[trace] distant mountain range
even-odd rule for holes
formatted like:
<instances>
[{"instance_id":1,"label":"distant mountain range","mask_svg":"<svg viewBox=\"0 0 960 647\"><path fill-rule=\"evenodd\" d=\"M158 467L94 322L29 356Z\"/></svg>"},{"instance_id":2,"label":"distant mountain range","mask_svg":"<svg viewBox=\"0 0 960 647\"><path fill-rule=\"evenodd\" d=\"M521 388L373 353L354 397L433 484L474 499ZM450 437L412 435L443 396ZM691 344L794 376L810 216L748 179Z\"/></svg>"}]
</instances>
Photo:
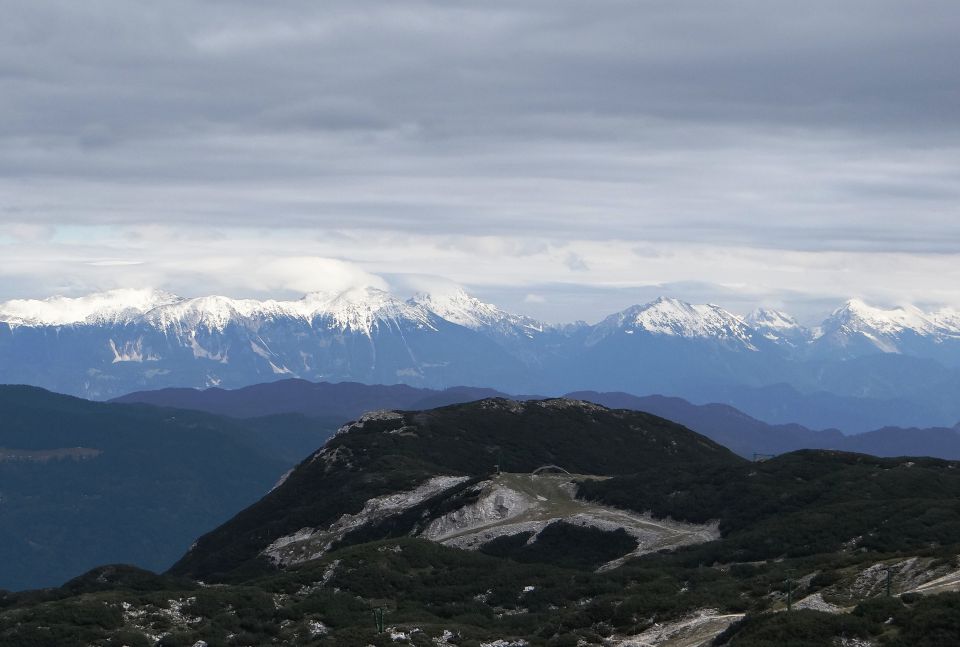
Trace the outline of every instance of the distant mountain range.
<instances>
[{"instance_id":1,"label":"distant mountain range","mask_svg":"<svg viewBox=\"0 0 960 647\"><path fill-rule=\"evenodd\" d=\"M181 409L189 409L238 418L257 418L275 415L292 414L338 420L340 424L357 418L370 411L385 409L420 410L494 397L513 397L508 394L491 389L468 387L454 387L443 390L422 389L404 385L369 385L352 382L331 383L327 382L316 383L300 379L285 379L230 390L216 387L204 389L174 388L137 392L116 398L112 402L124 404L142 404Z\"/></svg>"},{"instance_id":2,"label":"distant mountain range","mask_svg":"<svg viewBox=\"0 0 960 647\"><path fill-rule=\"evenodd\" d=\"M786 313L763 309L742 318L716 305L696 305L666 298L628 308L592 324L548 325L480 301L460 291L400 299L380 290L366 288L337 293L315 293L296 301L238 300L215 296L189 299L151 290L120 290L84 297L0 302L0 382L30 384L94 399L107 399L138 390L171 387L238 387L283 378L407 385L437 389L460 385L488 387L512 393L556 394L584 390L666 394L700 403L722 402L774 423L797 422L809 427L836 427L852 433L884 426L952 426L960 417L960 313L948 309L928 313L914 307L881 310L851 299L815 328L804 328Z\"/></svg>"},{"instance_id":3,"label":"distant mountain range","mask_svg":"<svg viewBox=\"0 0 960 647\"><path fill-rule=\"evenodd\" d=\"M748 458L758 455L776 455L800 449L831 449L860 452L877 456L929 456L955 460L960 458L960 432L951 428L910 428L885 427L872 431L848 436L835 429L813 430L798 424L768 424L728 405L718 404L696 405L680 398L659 396L638 396L615 392L578 391L566 394L567 398L599 404L610 408L643 411L679 423ZM533 395L515 396L485 388L459 387L442 390L419 389L405 385L367 385L356 383L317 383L296 379L288 379L231 390L219 389L167 389L131 393L114 400L119 403L134 403L181 409L192 409L225 416L260 419L283 415L297 415L320 419L328 425L356 419L366 412L383 409L422 410L494 397L529 400Z\"/></svg>"}]
</instances>

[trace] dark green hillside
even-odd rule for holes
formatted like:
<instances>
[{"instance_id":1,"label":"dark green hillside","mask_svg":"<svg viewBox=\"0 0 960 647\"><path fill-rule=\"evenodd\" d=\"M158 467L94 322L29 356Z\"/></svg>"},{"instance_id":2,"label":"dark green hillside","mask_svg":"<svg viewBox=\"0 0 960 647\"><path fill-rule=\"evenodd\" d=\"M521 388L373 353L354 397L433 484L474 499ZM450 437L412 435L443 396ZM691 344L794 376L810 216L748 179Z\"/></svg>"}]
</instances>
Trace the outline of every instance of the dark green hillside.
<instances>
[{"instance_id":1,"label":"dark green hillside","mask_svg":"<svg viewBox=\"0 0 960 647\"><path fill-rule=\"evenodd\" d=\"M605 573L541 563L529 563L444 547L425 540L404 538L353 546L286 570L224 586L207 586L120 567L101 568L56 590L0 596L0 645L154 645L145 635L165 634L160 645L193 645L200 639L212 647L251 645L305 645L349 647L435 644L448 630L452 644L477 647L483 642L522 640L533 646L604 645L608 638L636 635L656 625L681 620L694 610L715 609L717 615L749 613L746 620L723 633L720 644L744 647L832 645L835 637L884 639L876 645L953 645L958 638L957 593L925 597L908 595L902 600L873 597L859 601L851 614L831 615L810 611L784 612L784 580L820 571L829 574L795 585L796 597L824 591L824 581L851 576L886 556L869 553L801 560L791 559L730 567L684 565L669 555L654 555ZM374 607L385 608L385 626L408 637L396 640L389 633L377 634L372 613Z\"/></svg>"},{"instance_id":2,"label":"dark green hillside","mask_svg":"<svg viewBox=\"0 0 960 647\"><path fill-rule=\"evenodd\" d=\"M534 533L528 532L502 537L486 544L479 550L483 553L526 563L539 562L586 570L592 570L637 548L638 543L622 529L607 533L595 528L585 528L558 521L541 530L534 543L528 543Z\"/></svg>"},{"instance_id":3,"label":"dark green hillside","mask_svg":"<svg viewBox=\"0 0 960 647\"><path fill-rule=\"evenodd\" d=\"M99 568L56 589L0 595L0 645L193 645L202 640L211 647L251 645L325 645L338 646L528 644L532 647L663 643L661 631L693 632L688 643L741 647L811 647L855 639L877 646L950 645L958 642L957 608L960 583L960 464L930 459L883 459L826 451L803 451L751 464L689 430L652 416L563 400L520 403L489 400L424 412L384 412L364 417L302 464L276 490L206 536L165 576L119 565ZM648 537L617 528L577 525L577 514L532 531L520 527L467 551L408 534L439 507L462 512L465 501L479 500L480 483L538 483L542 493L554 477L524 475L547 463L578 473L610 476L581 481L580 494L620 507L654 512L662 528L672 527L665 517L701 522L719 518L722 537L611 563ZM435 475L467 476L430 496L353 526L328 548L278 570L256 555L274 540L306 527L317 528L360 510L372 496L397 495ZM386 633L377 633L373 610L383 608ZM590 515L602 507L566 498ZM489 479L498 460L509 472ZM833 613L800 608L804 602Z\"/></svg>"},{"instance_id":4,"label":"dark green hillside","mask_svg":"<svg viewBox=\"0 0 960 647\"><path fill-rule=\"evenodd\" d=\"M688 470L657 466L633 475L582 483L579 492L583 497L638 511L651 510L657 516L700 522L719 518L724 542L695 550L710 553L711 560L740 561L833 552L852 540L857 547L881 551L895 551L928 544L951 544L960 540L960 463L926 458L881 459L864 455L807 449L758 463L713 466L707 469Z\"/></svg>"},{"instance_id":5,"label":"dark green hillside","mask_svg":"<svg viewBox=\"0 0 960 647\"><path fill-rule=\"evenodd\" d=\"M172 570L176 573L212 580L242 566L257 572L267 565L255 556L275 539L301 529L329 524L344 514L358 512L369 498L411 488L436 474L488 476L502 460L503 471L528 472L550 463L574 473L605 475L628 474L657 466L697 471L708 466L733 466L746 463L727 449L683 427L648 414L565 400L516 402L497 398L425 411L364 418L347 433L336 435L319 454L301 464L282 486L201 540Z\"/></svg>"},{"instance_id":6,"label":"dark green hillside","mask_svg":"<svg viewBox=\"0 0 960 647\"><path fill-rule=\"evenodd\" d=\"M187 549L195 537L262 496L294 462L287 457L314 438L316 448L330 431L296 426L293 421L271 426L270 421L258 421L259 426L201 413L91 402L30 387L4 386L0 388L0 588L15 589L56 585L97 565L109 562L126 562L158 570L166 568Z\"/></svg>"},{"instance_id":7,"label":"dark green hillside","mask_svg":"<svg viewBox=\"0 0 960 647\"><path fill-rule=\"evenodd\" d=\"M866 641L872 639L887 647L944 647L960 644L960 594L949 593L927 598L911 599L908 604L898 599L875 599L860 604L849 614L836 615L814 611L800 611L788 614L765 614L744 620L730 628L713 643L719 647L816 647L834 644L839 639Z\"/></svg>"}]
</instances>

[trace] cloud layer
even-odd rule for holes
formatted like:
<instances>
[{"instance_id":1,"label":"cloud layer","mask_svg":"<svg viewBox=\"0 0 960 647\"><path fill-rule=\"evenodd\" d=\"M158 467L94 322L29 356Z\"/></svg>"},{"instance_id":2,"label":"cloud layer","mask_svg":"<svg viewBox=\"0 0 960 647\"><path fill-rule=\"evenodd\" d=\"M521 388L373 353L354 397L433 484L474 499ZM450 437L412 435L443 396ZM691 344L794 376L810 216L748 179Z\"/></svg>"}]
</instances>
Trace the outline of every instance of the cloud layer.
<instances>
[{"instance_id":1,"label":"cloud layer","mask_svg":"<svg viewBox=\"0 0 960 647\"><path fill-rule=\"evenodd\" d=\"M207 2L175 0L154 5L105 0L97 2L9 3L0 33L0 298L151 282L198 291L303 291L321 283L380 282L424 274L443 276L548 318L590 317L593 305L633 301L652 286L699 294L704 283L738 301L816 303L843 296L960 304L957 270L960 253L960 74L960 9L953 1L751 2L654 2L535 0L524 2Z\"/></svg>"}]
</instances>

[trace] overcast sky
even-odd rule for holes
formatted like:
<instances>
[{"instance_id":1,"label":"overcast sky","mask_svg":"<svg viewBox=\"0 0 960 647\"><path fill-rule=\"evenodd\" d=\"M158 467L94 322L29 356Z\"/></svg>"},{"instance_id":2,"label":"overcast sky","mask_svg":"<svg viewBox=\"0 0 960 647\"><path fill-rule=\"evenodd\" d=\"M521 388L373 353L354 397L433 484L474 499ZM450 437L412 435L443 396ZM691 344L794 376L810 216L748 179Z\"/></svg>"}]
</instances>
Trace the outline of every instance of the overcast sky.
<instances>
[{"instance_id":1,"label":"overcast sky","mask_svg":"<svg viewBox=\"0 0 960 647\"><path fill-rule=\"evenodd\" d=\"M878 303L960 304L960 5L955 0L735 1L550 0L518 2L255 1L0 0L0 298L80 293L120 286L156 286L187 295L281 296L366 283L407 291L451 280L504 307L552 320L591 319L662 293L747 311L755 305L783 306L810 317L853 295Z\"/></svg>"}]
</instances>

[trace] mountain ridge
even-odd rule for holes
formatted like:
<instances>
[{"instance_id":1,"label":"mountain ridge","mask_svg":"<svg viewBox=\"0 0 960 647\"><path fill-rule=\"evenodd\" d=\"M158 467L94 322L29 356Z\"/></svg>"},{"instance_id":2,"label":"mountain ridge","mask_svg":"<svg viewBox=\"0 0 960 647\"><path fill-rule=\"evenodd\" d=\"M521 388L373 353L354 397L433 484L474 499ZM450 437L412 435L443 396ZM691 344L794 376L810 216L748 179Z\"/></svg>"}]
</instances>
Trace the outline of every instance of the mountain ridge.
<instances>
[{"instance_id":1,"label":"mountain ridge","mask_svg":"<svg viewBox=\"0 0 960 647\"><path fill-rule=\"evenodd\" d=\"M538 333L550 328L565 328L571 324L548 324L525 315L514 314L473 297L460 288L432 293L420 292L407 299L397 298L385 290L372 287L360 287L339 291L309 293L295 301L239 299L218 295L183 297L162 290L122 288L76 297L55 296L42 299L13 299L0 303L0 321L16 326L53 326L117 321L128 322L153 311L152 321L162 327L178 317L161 315L165 309L172 315L179 309L185 319L190 312L204 313L215 321L226 317L295 316L308 320L327 316L345 330L368 330L369 316L382 312L426 321L418 307L464 327L478 329L508 321ZM744 316L737 315L713 303L695 304L664 295L650 301L629 306L600 320L595 326L608 322L631 325L654 334L689 336L714 336L728 334L730 328L800 329L811 339L826 334L823 329L847 328L853 332L871 329L890 334L909 331L919 335L934 335L944 338L960 337L960 311L945 307L934 311L925 311L911 304L885 309L869 305L859 298L851 298L830 313L821 325L807 329L787 312L761 307Z\"/></svg>"},{"instance_id":2,"label":"mountain ridge","mask_svg":"<svg viewBox=\"0 0 960 647\"><path fill-rule=\"evenodd\" d=\"M237 299L216 296L187 299L157 291L122 290L74 299L20 300L0 304L0 382L29 384L94 399L107 399L140 390L168 387L239 387L292 376L317 381L350 381L441 389L458 385L493 388L501 392L555 395L579 390L667 394L698 402L725 401L759 418L860 432L884 424L924 427L953 425L960 417L960 328L952 311L926 313L910 308L880 310L852 300L837 310L818 329L806 330L786 313L764 310L742 317L716 305L697 305L665 297L615 313L594 324L548 325L483 302L458 289L402 299L374 287L314 294L292 301ZM795 394L772 388L785 383ZM887 411L879 420L871 411Z\"/></svg>"},{"instance_id":3,"label":"mountain ridge","mask_svg":"<svg viewBox=\"0 0 960 647\"><path fill-rule=\"evenodd\" d=\"M718 403L694 404L681 398L661 395L638 396L622 392L577 391L564 394L568 398L590 402L615 409L628 409L650 413L683 425L719 443L747 459L759 454L778 454L801 449L828 449L854 451L878 456L925 455L947 459L960 459L960 428L904 428L887 425L856 434L846 435L836 429L812 429L795 423L773 424L757 419L728 404ZM413 388L407 385L368 385L357 383L315 383L295 378L230 390L220 389L169 389L131 393L112 401L120 403L137 403L184 409L195 409L218 415L246 418L271 415L294 414L323 417L342 425L370 410L389 409L420 410L496 397L519 400L548 399L544 396L512 395L491 389L472 387L454 387L440 391Z\"/></svg>"}]
</instances>

